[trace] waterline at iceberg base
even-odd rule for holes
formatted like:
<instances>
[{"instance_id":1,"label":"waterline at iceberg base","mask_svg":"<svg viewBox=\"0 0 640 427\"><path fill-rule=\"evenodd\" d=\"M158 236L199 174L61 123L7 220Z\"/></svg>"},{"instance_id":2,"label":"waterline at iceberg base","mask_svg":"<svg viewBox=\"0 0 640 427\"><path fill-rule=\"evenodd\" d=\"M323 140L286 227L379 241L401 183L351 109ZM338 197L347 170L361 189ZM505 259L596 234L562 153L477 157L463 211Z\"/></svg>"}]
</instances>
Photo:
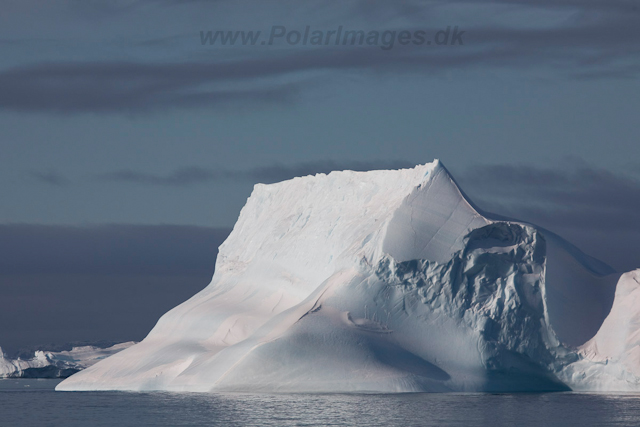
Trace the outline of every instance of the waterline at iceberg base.
<instances>
[{"instance_id":1,"label":"waterline at iceberg base","mask_svg":"<svg viewBox=\"0 0 640 427\"><path fill-rule=\"evenodd\" d=\"M212 282L202 291L164 315L146 338L141 342L74 375L59 384L56 390L138 390L276 392L366 392L541 391L564 390L621 391L640 390L640 270L621 274L589 256L551 232L534 225L482 212L466 197L443 165L437 161L411 169L362 172L342 171L294 179L270 185L256 185L228 239L221 245Z\"/></svg>"}]
</instances>

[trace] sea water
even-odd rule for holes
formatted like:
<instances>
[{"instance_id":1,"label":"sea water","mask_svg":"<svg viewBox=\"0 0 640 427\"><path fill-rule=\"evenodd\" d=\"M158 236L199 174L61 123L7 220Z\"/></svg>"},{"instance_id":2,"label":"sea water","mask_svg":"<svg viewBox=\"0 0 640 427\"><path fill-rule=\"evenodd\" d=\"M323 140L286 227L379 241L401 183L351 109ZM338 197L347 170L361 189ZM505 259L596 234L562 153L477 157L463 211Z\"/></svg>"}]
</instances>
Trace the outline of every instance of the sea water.
<instances>
[{"instance_id":1,"label":"sea water","mask_svg":"<svg viewBox=\"0 0 640 427\"><path fill-rule=\"evenodd\" d=\"M221 426L500 426L640 426L640 395L567 393L505 394L459 393L371 394L217 394L149 392L54 392L57 380L31 380L9 379L0 381L0 426L185 426L198 425Z\"/></svg>"}]
</instances>

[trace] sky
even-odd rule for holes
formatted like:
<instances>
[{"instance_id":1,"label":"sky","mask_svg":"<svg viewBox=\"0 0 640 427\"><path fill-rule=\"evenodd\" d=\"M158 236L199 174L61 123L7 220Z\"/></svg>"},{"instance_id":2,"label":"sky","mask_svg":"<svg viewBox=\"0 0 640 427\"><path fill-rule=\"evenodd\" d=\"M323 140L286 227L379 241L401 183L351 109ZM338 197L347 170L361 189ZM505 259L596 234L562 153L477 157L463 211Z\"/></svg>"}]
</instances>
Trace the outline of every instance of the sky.
<instances>
[{"instance_id":1,"label":"sky","mask_svg":"<svg viewBox=\"0 0 640 427\"><path fill-rule=\"evenodd\" d=\"M640 119L640 8L634 0L315 1L139 0L3 0L0 21L0 325L0 344L8 353L24 347L84 341L141 339L163 313L203 288L211 278L217 247L229 232L254 185L339 169L405 168L440 158L470 197L483 209L540 224L622 271L640 267ZM207 42L208 31L262 32L255 44ZM380 36L369 43L334 42L337 32L359 31ZM308 30L333 39L319 45L294 41Z\"/></svg>"}]
</instances>

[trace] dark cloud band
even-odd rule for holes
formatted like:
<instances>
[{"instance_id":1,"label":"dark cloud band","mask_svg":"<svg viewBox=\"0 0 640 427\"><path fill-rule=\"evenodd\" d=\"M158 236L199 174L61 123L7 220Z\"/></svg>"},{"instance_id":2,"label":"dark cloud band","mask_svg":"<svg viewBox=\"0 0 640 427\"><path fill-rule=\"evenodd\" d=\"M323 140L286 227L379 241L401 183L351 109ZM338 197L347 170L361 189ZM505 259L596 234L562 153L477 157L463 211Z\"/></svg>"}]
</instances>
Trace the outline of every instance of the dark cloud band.
<instances>
[{"instance_id":1,"label":"dark cloud band","mask_svg":"<svg viewBox=\"0 0 640 427\"><path fill-rule=\"evenodd\" d=\"M268 183L278 182L300 176L313 175L319 173L328 173L335 170L346 170L363 171L379 169L391 169L410 168L416 166L410 162L399 160L379 160L370 162L360 161L324 161L306 162L290 165L277 164L244 170L218 169L210 169L193 166L181 168L167 174L155 174L129 170L122 170L98 175L97 179L103 181L118 182L171 187L183 187L198 184L221 181L238 181Z\"/></svg>"},{"instance_id":2,"label":"dark cloud band","mask_svg":"<svg viewBox=\"0 0 640 427\"><path fill-rule=\"evenodd\" d=\"M286 103L294 101L301 90L318 82L305 78L311 74L347 71L384 73L389 72L428 76L443 70L494 67L522 69L533 68L551 70L563 78L591 79L610 78L636 78L640 69L639 57L640 51L640 12L635 2L615 1L553 1L539 0L526 3L505 0L498 2L473 2L474 7L494 7L498 4L509 5L527 11L536 8L549 11L566 9L575 11L571 18L558 25L539 27L513 25L509 22L464 26L465 45L425 49L412 46L398 46L392 50L368 49L358 46L276 49L260 48L240 50L242 55L224 56L215 48L201 47L199 59L171 62L94 61L38 63L0 70L0 110L66 113L127 113L146 112L178 108L207 108L241 104ZM409 19L424 5L419 2L404 2L402 7L394 7L392 11L409 22L405 28L386 29L413 32L420 30L435 33L441 28L418 27ZM199 28L193 30L193 45L200 44ZM193 2L183 7L201 7L203 3ZM352 2L356 11L365 3Z\"/></svg>"}]
</instances>

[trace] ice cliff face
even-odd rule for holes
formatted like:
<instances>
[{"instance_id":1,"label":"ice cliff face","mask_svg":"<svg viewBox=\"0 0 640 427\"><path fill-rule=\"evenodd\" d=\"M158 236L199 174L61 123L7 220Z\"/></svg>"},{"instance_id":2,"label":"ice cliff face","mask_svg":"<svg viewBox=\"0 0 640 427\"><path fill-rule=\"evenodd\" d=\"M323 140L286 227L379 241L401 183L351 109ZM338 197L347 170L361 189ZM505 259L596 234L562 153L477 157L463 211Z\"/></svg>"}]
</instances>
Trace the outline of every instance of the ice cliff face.
<instances>
[{"instance_id":1,"label":"ice cliff face","mask_svg":"<svg viewBox=\"0 0 640 427\"><path fill-rule=\"evenodd\" d=\"M627 297L640 298L636 273L618 276L607 266L588 257L552 233L531 225L483 213L465 197L445 168L437 161L408 170L359 172L345 171L299 178L271 185L256 185L229 238L221 247L211 285L163 316L144 341L65 380L58 390L121 390L339 392L482 391L639 388L640 360L634 306Z\"/></svg>"}]
</instances>

